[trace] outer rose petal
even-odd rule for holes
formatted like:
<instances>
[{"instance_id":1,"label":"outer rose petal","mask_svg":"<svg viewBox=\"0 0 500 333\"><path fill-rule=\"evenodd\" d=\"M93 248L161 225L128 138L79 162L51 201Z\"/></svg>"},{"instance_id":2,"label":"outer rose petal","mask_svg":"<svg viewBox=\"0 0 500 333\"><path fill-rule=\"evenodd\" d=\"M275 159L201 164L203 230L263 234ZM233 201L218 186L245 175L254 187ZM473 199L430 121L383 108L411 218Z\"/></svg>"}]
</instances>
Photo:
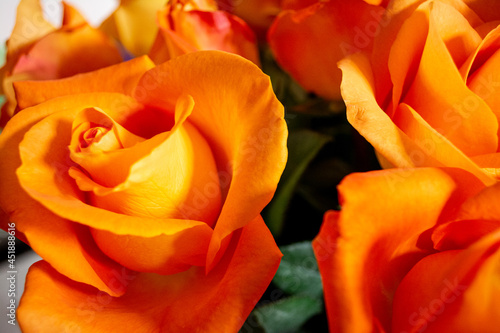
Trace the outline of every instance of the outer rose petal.
<instances>
[{"instance_id":1,"label":"outer rose petal","mask_svg":"<svg viewBox=\"0 0 500 333\"><path fill-rule=\"evenodd\" d=\"M221 241L235 230L244 226L263 209L272 197L286 161L286 143L287 131L283 116L283 108L274 95L269 79L258 67L241 57L218 51L200 51L182 56L160 65L149 71L140 81L134 95L138 101L146 105L170 111L180 94L187 93L193 97L195 104L190 120L208 141L216 159L223 196L223 207L216 225L209 251L207 267L210 267L221 245ZM260 175L257 182L255 178L256 174Z\"/></svg>"},{"instance_id":2,"label":"outer rose petal","mask_svg":"<svg viewBox=\"0 0 500 333\"><path fill-rule=\"evenodd\" d=\"M44 261L34 264L28 274L26 289L18 309L19 321L24 332L46 331L63 332L67 329L82 332L108 332L117 330L149 333L158 331L171 332L236 332L240 327L270 282L278 267L281 255L262 219L258 217L237 233L217 266L207 276L202 268L193 268L183 273L166 276L151 274L140 274L135 278L124 275L121 279L128 284L127 294L116 299L100 292L95 289L72 281L57 273ZM124 322L124 312L128 316Z\"/></svg>"},{"instance_id":3,"label":"outer rose petal","mask_svg":"<svg viewBox=\"0 0 500 333\"><path fill-rule=\"evenodd\" d=\"M349 175L339 186L339 194L343 211L326 213L322 228L313 245L323 279L326 304L331 332L372 332L376 326L379 331L390 330L391 314L387 309L391 307L391 300L399 282L417 261L432 252L432 245L429 237L423 237L423 233L434 226L442 219L449 218L456 207L469 196L483 187L477 179L460 170L447 170L453 177L440 169L419 169L403 170L402 169ZM458 187L456 181L463 182L464 187Z\"/></svg>"},{"instance_id":4,"label":"outer rose petal","mask_svg":"<svg viewBox=\"0 0 500 333\"><path fill-rule=\"evenodd\" d=\"M299 10L287 10L282 12L274 22L268 33L268 41L279 64L296 80L306 89L328 99L341 99L340 90L341 72L337 67L337 62L349 53L361 50L370 50L372 39L367 37L364 31L359 31L359 27L376 26L384 10L380 7L370 5L360 0L350 1L332 0L330 1L319 1L315 4ZM329 32L328 38L325 38L325 31Z\"/></svg>"},{"instance_id":5,"label":"outer rose petal","mask_svg":"<svg viewBox=\"0 0 500 333\"><path fill-rule=\"evenodd\" d=\"M416 264L400 284L394 298L393 317L393 331L420 332L455 332L459 333L472 332L497 332L500 325L500 296L498 264L500 260L500 232L495 232L486 236L465 250L447 251L428 256Z\"/></svg>"},{"instance_id":6,"label":"outer rose petal","mask_svg":"<svg viewBox=\"0 0 500 333\"><path fill-rule=\"evenodd\" d=\"M92 72L78 75L60 80L48 81L35 81L15 82L14 86L20 109L22 109L39 104L43 102L57 97L81 93L102 92L113 92L130 95L135 87L140 77L148 70L154 67L154 63L149 58L145 56Z\"/></svg>"}]
</instances>

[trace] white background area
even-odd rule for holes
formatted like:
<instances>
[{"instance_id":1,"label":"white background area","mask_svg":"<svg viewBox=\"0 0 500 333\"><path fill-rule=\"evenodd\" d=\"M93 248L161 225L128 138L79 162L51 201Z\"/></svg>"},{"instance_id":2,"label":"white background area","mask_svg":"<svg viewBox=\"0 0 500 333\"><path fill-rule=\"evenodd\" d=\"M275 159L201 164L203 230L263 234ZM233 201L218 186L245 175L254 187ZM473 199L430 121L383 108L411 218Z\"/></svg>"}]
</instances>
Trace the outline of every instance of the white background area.
<instances>
[{"instance_id":1,"label":"white background area","mask_svg":"<svg viewBox=\"0 0 500 333\"><path fill-rule=\"evenodd\" d=\"M118 5L119 0L67 0L65 1L80 11L90 24L96 27L106 18L111 14ZM0 333L20 333L19 327L8 324L7 309L9 302L8 292L9 290L9 282L7 279L8 261L0 262ZM0 42L3 46L5 42L9 37L14 26L17 7L19 0L0 0ZM16 277L16 305L18 305L21 293L24 287L25 277L29 267L33 263L41 258L32 252L25 253L17 255L15 263L17 272ZM41 0L44 10L44 15L46 19L56 26L60 26L62 11L61 1L57 0ZM6 233L0 230L0 242L3 246L7 242ZM0 255L2 259L7 257L7 253ZM7 247L1 246L2 250Z\"/></svg>"}]
</instances>

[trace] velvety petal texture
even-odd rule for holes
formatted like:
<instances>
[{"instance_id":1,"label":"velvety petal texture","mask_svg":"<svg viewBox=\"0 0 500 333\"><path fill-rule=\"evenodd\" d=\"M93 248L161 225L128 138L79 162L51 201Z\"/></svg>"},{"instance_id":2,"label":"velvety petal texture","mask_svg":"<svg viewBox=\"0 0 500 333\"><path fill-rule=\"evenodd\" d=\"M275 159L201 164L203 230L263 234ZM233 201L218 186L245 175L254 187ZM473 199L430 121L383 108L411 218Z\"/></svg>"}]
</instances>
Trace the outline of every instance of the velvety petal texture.
<instances>
[{"instance_id":1,"label":"velvety petal texture","mask_svg":"<svg viewBox=\"0 0 500 333\"><path fill-rule=\"evenodd\" d=\"M7 43L7 58L4 67L0 70L1 90L7 97L7 102L3 105L0 125L4 125L15 112L17 104L12 85L15 81L26 80L49 80L67 77L77 74L91 71L121 62L122 58L117 47L106 35L88 25L80 14L72 7L64 3L64 12L62 26L57 29L51 26L43 17L43 12L38 0L22 0L19 5L14 29ZM32 21L36 16L36 26Z\"/></svg>"},{"instance_id":2,"label":"velvety petal texture","mask_svg":"<svg viewBox=\"0 0 500 333\"><path fill-rule=\"evenodd\" d=\"M206 332L237 331L269 284L279 264L281 254L259 214L273 195L287 159L286 141L287 133L283 108L274 95L269 78L254 64L238 56L218 51L202 51L180 56L155 68L149 57L140 57L121 64L59 80L16 82L14 88L21 110L7 124L0 136L0 193L0 206L3 213L2 228L6 228L8 220L15 222L21 236L44 260L34 266L28 275L28 288L19 308L19 322L26 332L45 330L57 332L79 328L83 332L102 332L119 329L141 332L162 331L192 331L196 328ZM51 307L42 303L53 293L59 295ZM86 301L96 295L97 311L94 302Z\"/></svg>"},{"instance_id":3,"label":"velvety petal texture","mask_svg":"<svg viewBox=\"0 0 500 333\"><path fill-rule=\"evenodd\" d=\"M379 32L374 39L373 50L348 57L340 62L343 77L341 86L342 94L347 106L347 115L350 122L376 149L381 163L384 167L444 166L462 168L472 173L489 186L498 180L499 122L495 92L497 88L496 69L498 44L498 19L486 11L499 12L500 4L487 1L463 1L445 0L431 1L409 0L408 1L390 1L381 21ZM381 117L385 113L384 120L393 123L396 130L382 132L372 119Z\"/></svg>"},{"instance_id":4,"label":"velvety petal texture","mask_svg":"<svg viewBox=\"0 0 500 333\"><path fill-rule=\"evenodd\" d=\"M498 286L498 271L500 215L495 207L498 200L498 184L487 188L476 176L459 169L420 168L416 169L397 169L349 175L338 187L342 211L327 211L319 234L312 243L323 280L326 307L331 332L494 332L498 316L497 295L500 290Z\"/></svg>"}]
</instances>

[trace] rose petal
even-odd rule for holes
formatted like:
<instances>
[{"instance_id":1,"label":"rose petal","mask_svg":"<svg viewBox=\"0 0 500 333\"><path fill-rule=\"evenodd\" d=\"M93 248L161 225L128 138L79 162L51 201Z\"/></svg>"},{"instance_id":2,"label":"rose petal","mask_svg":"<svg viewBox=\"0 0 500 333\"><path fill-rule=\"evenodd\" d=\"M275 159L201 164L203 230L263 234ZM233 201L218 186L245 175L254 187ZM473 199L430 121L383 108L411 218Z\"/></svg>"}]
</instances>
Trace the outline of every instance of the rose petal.
<instances>
[{"instance_id":1,"label":"rose petal","mask_svg":"<svg viewBox=\"0 0 500 333\"><path fill-rule=\"evenodd\" d=\"M166 9L159 13L159 20L160 32L163 38L156 42L151 52L153 60L157 63L161 63L176 56L197 50L220 50L240 55L259 65L260 63L256 41L254 34L246 24L246 23L237 17L223 11L207 11L178 9ZM166 54L160 50L167 47L170 51ZM160 46L158 43L164 43Z\"/></svg>"},{"instance_id":2,"label":"rose petal","mask_svg":"<svg viewBox=\"0 0 500 333\"><path fill-rule=\"evenodd\" d=\"M392 296L400 280L419 259L432 252L432 245L429 238L424 236L424 232L436 225L439 220L447 218L469 193L456 185L455 181L465 181L465 184L476 190L482 187L475 178L458 169L448 171L450 175L438 169L421 169L380 171L363 174L353 174L345 178L338 188L342 209L341 213L330 213L325 215L325 221L319 234L313 243L323 281L329 321L331 331L356 332L372 332L374 325L389 330L391 318L390 308Z\"/></svg>"},{"instance_id":3,"label":"rose petal","mask_svg":"<svg viewBox=\"0 0 500 333\"><path fill-rule=\"evenodd\" d=\"M14 62L9 64L9 59L17 59L21 53L24 53L31 44L55 29L49 22L44 19L42 7L39 0L21 0L17 8L16 19L12 33L7 43L7 67L14 66ZM36 24L33 23L36 17Z\"/></svg>"},{"instance_id":4,"label":"rose petal","mask_svg":"<svg viewBox=\"0 0 500 333\"><path fill-rule=\"evenodd\" d=\"M86 24L80 25L72 29L63 29L50 33L37 41L29 51L25 54L25 61L21 61L17 63L13 70L14 74L21 72L35 73L33 79L42 79L47 80L68 77L77 74L88 72L119 63L122 59L116 46L101 32L100 32ZM40 73L40 65L45 72Z\"/></svg>"},{"instance_id":5,"label":"rose petal","mask_svg":"<svg viewBox=\"0 0 500 333\"><path fill-rule=\"evenodd\" d=\"M283 1L277 0L262 0L244 1L222 0L217 0L218 7L222 10L227 11L240 17L256 32L260 39L264 40L265 35L269 27L282 8L286 6Z\"/></svg>"},{"instance_id":6,"label":"rose petal","mask_svg":"<svg viewBox=\"0 0 500 333\"><path fill-rule=\"evenodd\" d=\"M26 108L60 96L82 93L99 92L114 92L129 95L135 87L139 78L149 69L155 66L148 57L141 57L129 61L105 68L89 73L81 74L68 78L52 81L35 81L15 82L14 86L18 100L19 106L21 110ZM121 106L116 103L116 107Z\"/></svg>"},{"instance_id":7,"label":"rose petal","mask_svg":"<svg viewBox=\"0 0 500 333\"><path fill-rule=\"evenodd\" d=\"M498 285L498 263L500 259L500 232L495 232L485 237L466 250L447 251L428 256L417 263L403 280L399 286L394 299L392 328L395 333L403 331L410 332L443 332L447 331L460 333L465 332L495 332L500 324L499 300L500 292Z\"/></svg>"},{"instance_id":8,"label":"rose petal","mask_svg":"<svg viewBox=\"0 0 500 333\"><path fill-rule=\"evenodd\" d=\"M218 51L199 51L176 58L151 70L142 78L135 92L136 99L146 105L169 110L180 95L186 93L192 96L196 105L189 119L206 139L215 156L222 191L223 207L216 225L208 257L208 266L212 263L223 239L235 230L244 226L258 214L270 200L275 190L286 160L286 143L287 131L283 116L283 108L274 95L269 79L252 63L238 56Z\"/></svg>"},{"instance_id":9,"label":"rose petal","mask_svg":"<svg viewBox=\"0 0 500 333\"><path fill-rule=\"evenodd\" d=\"M103 252L112 259L124 266L134 271L143 272L148 272L162 274L173 274L185 271L192 266L204 266L206 261L206 255L209 243L213 232L210 228L202 227L197 227L184 230L172 235L161 235L153 237L145 237L126 235L117 235L108 231L95 229L91 229L92 234L96 243Z\"/></svg>"},{"instance_id":10,"label":"rose petal","mask_svg":"<svg viewBox=\"0 0 500 333\"><path fill-rule=\"evenodd\" d=\"M500 184L496 184L486 188L476 195L467 200L460 208L460 210L457 216L457 220L474 220L497 221L499 220L500 212L500 205L498 205L498 199L500 195Z\"/></svg>"},{"instance_id":11,"label":"rose petal","mask_svg":"<svg viewBox=\"0 0 500 333\"><path fill-rule=\"evenodd\" d=\"M394 166L401 167L408 167L419 166L423 164L427 166L443 166L431 156L430 156L397 127L385 112L380 108L375 99L375 91L372 74L368 58L362 54L356 54L345 58L338 63L343 73L343 78L341 87L342 91L342 95L347 107L347 118L351 125L363 136L368 140L380 155L389 163Z\"/></svg>"},{"instance_id":12,"label":"rose petal","mask_svg":"<svg viewBox=\"0 0 500 333\"><path fill-rule=\"evenodd\" d=\"M21 327L26 332L44 330L59 331L80 329L80 332L112 331L121 330L140 332L164 331L175 332L199 330L205 332L237 332L267 287L278 267L281 255L262 219L258 217L239 232L230 244L226 253L220 262L207 276L201 268L194 268L186 272L167 276L151 274L140 274L135 278L126 274L118 277L129 288L124 296L117 298L111 297L92 288L72 281L56 273L49 265L42 261L33 265L28 274L26 289L18 309L18 316ZM124 312L128 317L123 320Z\"/></svg>"},{"instance_id":13,"label":"rose petal","mask_svg":"<svg viewBox=\"0 0 500 333\"><path fill-rule=\"evenodd\" d=\"M63 11L62 26L73 27L82 24L86 24L86 21L82 15L73 7L67 3L66 2L62 2L63 7Z\"/></svg>"},{"instance_id":14,"label":"rose petal","mask_svg":"<svg viewBox=\"0 0 500 333\"><path fill-rule=\"evenodd\" d=\"M482 168L485 173L489 174L497 179L500 179L500 154L498 153L493 153L495 154L490 154L475 156L472 159L472 161Z\"/></svg>"},{"instance_id":15,"label":"rose petal","mask_svg":"<svg viewBox=\"0 0 500 333\"><path fill-rule=\"evenodd\" d=\"M402 26L406 21L414 12L420 4L427 2L424 0L400 0L398 1L390 1L381 22L384 28L380 30L380 33L375 36L372 55L372 63L374 67L374 75L377 89L376 94L377 101L383 104L392 88L390 76L387 65L391 47ZM477 14L461 1L448 0L467 20L472 27L478 26L484 23L477 15Z\"/></svg>"},{"instance_id":16,"label":"rose petal","mask_svg":"<svg viewBox=\"0 0 500 333\"><path fill-rule=\"evenodd\" d=\"M340 90L341 72L337 67L337 62L348 54L359 51L367 51L371 50L372 38L368 37L373 33L370 29L377 29L378 20L381 16L382 8L369 5L363 1L358 0L348 2L332 0L324 2L320 1L313 5L299 10L286 10L279 15L270 28L268 34L268 41L279 64L296 80L306 89L328 99L341 99ZM325 39L324 31L331 31L329 38Z\"/></svg>"},{"instance_id":17,"label":"rose petal","mask_svg":"<svg viewBox=\"0 0 500 333\"><path fill-rule=\"evenodd\" d=\"M177 34L171 27L171 7L167 7L157 12L157 19L159 28L159 32L157 35L149 54L150 58L157 64L159 64L186 53L198 51L189 39L183 38L182 34Z\"/></svg>"},{"instance_id":18,"label":"rose petal","mask_svg":"<svg viewBox=\"0 0 500 333\"><path fill-rule=\"evenodd\" d=\"M69 167L76 166L69 156L68 144L71 140L72 122L79 111L89 105L95 105L107 113L113 113L114 106L124 104L128 105L137 112L138 104L128 97L120 94L96 93L66 96L43 103L29 109L30 113L60 110L35 124L28 130L19 146L22 158L22 165L16 171L24 190L50 210L60 216L72 221L76 221L92 228L111 231L116 234L138 235L144 237L151 237L163 234L172 234L193 227L210 228L204 222L182 219L162 219L123 215L88 205L84 201L84 196L68 173ZM18 207L19 203L13 203L14 207Z\"/></svg>"},{"instance_id":19,"label":"rose petal","mask_svg":"<svg viewBox=\"0 0 500 333\"><path fill-rule=\"evenodd\" d=\"M190 96L184 95L179 98L176 108L176 123L172 129L128 148L111 151L87 151L90 147L81 152L75 151L71 153L71 158L90 175L90 178L74 169L70 170L70 175L76 179L82 191L91 191L90 200L94 206L118 213L136 216L152 217L160 219L187 219L203 221L212 226L220 213L221 197L218 177L212 177L218 173L210 147L198 131L185 119L191 114L194 104ZM203 165L203 173L198 167Z\"/></svg>"},{"instance_id":20,"label":"rose petal","mask_svg":"<svg viewBox=\"0 0 500 333\"><path fill-rule=\"evenodd\" d=\"M0 125L3 127L8 120L14 115L16 105L12 102L16 100L12 84L13 81L28 79L28 74L22 74L12 75L12 71L21 57L32 45L36 41L52 31L57 29L44 19L42 8L38 0L21 0L17 8L15 23L12 33L6 43L7 49L5 64L0 69L0 77L3 81L0 85L0 94L6 96L7 102L3 104L1 112ZM37 18L37 25L33 24L33 18Z\"/></svg>"},{"instance_id":21,"label":"rose petal","mask_svg":"<svg viewBox=\"0 0 500 333\"><path fill-rule=\"evenodd\" d=\"M97 247L88 231L52 213L30 197L21 187L15 174L16 170L21 164L18 147L28 129L47 115L67 105L63 103L52 108L50 103L48 109L34 109L32 113L28 110L24 111L23 117L13 117L4 129L0 138L0 148L3 157L0 162L0 205L7 216L3 217L16 223L16 235L19 234L35 251L49 262L61 273L75 280L92 285L113 295L118 295L124 292L123 287L110 285L110 279L118 266L107 258ZM83 103L94 102L98 104L98 98L85 96L79 100ZM2 218L2 223L6 226L7 220ZM71 101L77 103L77 97Z\"/></svg>"},{"instance_id":22,"label":"rose petal","mask_svg":"<svg viewBox=\"0 0 500 333\"><path fill-rule=\"evenodd\" d=\"M150 0L146 1L140 0L122 0L119 6L112 15L102 23L100 29L110 36L120 41L127 50L137 56L147 54L155 38L158 28L156 24L155 17L156 12L164 6L166 2L165 0Z\"/></svg>"},{"instance_id":23,"label":"rose petal","mask_svg":"<svg viewBox=\"0 0 500 333\"><path fill-rule=\"evenodd\" d=\"M469 88L486 102L494 113L497 119L497 123L500 119L500 74L498 74L500 69L500 51L497 51L477 70L474 73L468 80L468 84Z\"/></svg>"},{"instance_id":24,"label":"rose petal","mask_svg":"<svg viewBox=\"0 0 500 333\"><path fill-rule=\"evenodd\" d=\"M415 77L428 33L430 15L432 18L434 27L445 44L456 65L461 66L470 54L474 51L481 41L480 37L458 10L451 6L440 2L436 2L431 5L426 3L418 8L403 24L391 48L391 52L389 56L389 69L394 86L393 99L393 104L396 108L402 94L406 93L412 82ZM446 20L439 19L446 16Z\"/></svg>"},{"instance_id":25,"label":"rose petal","mask_svg":"<svg viewBox=\"0 0 500 333\"><path fill-rule=\"evenodd\" d=\"M450 222L439 226L433 231L432 238L435 248L440 251L445 251L449 250L462 249L467 247L484 236L500 227L500 221L461 220L459 221Z\"/></svg>"},{"instance_id":26,"label":"rose petal","mask_svg":"<svg viewBox=\"0 0 500 333\"><path fill-rule=\"evenodd\" d=\"M413 83L403 101L410 105L434 128L442 134L467 155L473 156L497 151L498 141L497 133L498 129L498 122L494 114L485 102L467 88L460 75L455 64L438 32L436 23L437 19L433 16L431 11L429 19L429 34L423 52L420 64Z\"/></svg>"},{"instance_id":27,"label":"rose petal","mask_svg":"<svg viewBox=\"0 0 500 333\"><path fill-rule=\"evenodd\" d=\"M428 18L423 12L414 12L403 24L392 45L388 60L388 66L391 79L393 84L392 101L393 110L387 110L387 113L392 117L401 100L401 97L405 95L416 74L428 32Z\"/></svg>"},{"instance_id":28,"label":"rose petal","mask_svg":"<svg viewBox=\"0 0 500 333\"><path fill-rule=\"evenodd\" d=\"M488 60L491 56L491 55L497 51L500 44L500 27L498 27L490 31L484 38L480 44L476 49L475 52L471 53L469 57L460 68L460 72L465 82L467 82L468 77L470 76Z\"/></svg>"},{"instance_id":29,"label":"rose petal","mask_svg":"<svg viewBox=\"0 0 500 333\"><path fill-rule=\"evenodd\" d=\"M457 67L460 67L469 56L470 54L474 52L482 40L482 39L468 20L460 11L460 4L457 9L455 6L444 3L438 1L429 6L431 24L432 28L436 30L445 44ZM441 18L446 17L446 19Z\"/></svg>"},{"instance_id":30,"label":"rose petal","mask_svg":"<svg viewBox=\"0 0 500 333\"><path fill-rule=\"evenodd\" d=\"M396 114L393 120L396 125L417 145L430 156L445 165L463 169L473 174L487 185L491 185L496 183L496 179L487 174L473 162L461 151L454 146L449 140L434 129L412 108L405 104L400 104L397 109Z\"/></svg>"},{"instance_id":31,"label":"rose petal","mask_svg":"<svg viewBox=\"0 0 500 333\"><path fill-rule=\"evenodd\" d=\"M16 111L17 101L14 93L13 82L20 80L43 80L56 79L94 70L121 62L122 59L116 46L110 39L101 32L89 26L78 12L69 5L64 4L63 26L58 29L53 28L45 31L43 15L38 2L34 7L39 9L27 17L18 16L18 20L25 22L34 22L30 28L27 24L22 31L14 31L11 39L20 39L19 33L28 40L31 34L37 35L37 39L32 40L20 49L18 44L12 45L13 51L8 50L9 56L0 76L3 80L2 85L7 101L2 108L2 117L0 125L10 119ZM33 32L38 26L47 33L43 35ZM24 2L21 2L19 11L23 11Z\"/></svg>"},{"instance_id":32,"label":"rose petal","mask_svg":"<svg viewBox=\"0 0 500 333\"><path fill-rule=\"evenodd\" d=\"M500 4L495 0L483 0L479 1L475 0L463 0L478 16L480 16L483 21L489 21L500 20Z\"/></svg>"}]
</instances>

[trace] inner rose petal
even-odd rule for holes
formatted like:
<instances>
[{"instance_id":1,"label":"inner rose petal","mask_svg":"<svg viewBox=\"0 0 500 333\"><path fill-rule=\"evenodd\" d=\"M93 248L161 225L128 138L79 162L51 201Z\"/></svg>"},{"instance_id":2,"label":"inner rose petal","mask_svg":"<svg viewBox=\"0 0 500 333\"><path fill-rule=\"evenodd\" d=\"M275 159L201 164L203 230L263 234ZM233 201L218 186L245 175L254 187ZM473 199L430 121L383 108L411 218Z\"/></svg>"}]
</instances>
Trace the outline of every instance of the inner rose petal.
<instances>
[{"instance_id":1,"label":"inner rose petal","mask_svg":"<svg viewBox=\"0 0 500 333\"><path fill-rule=\"evenodd\" d=\"M105 114L97 110L85 110L85 115L79 120L92 120L74 124L73 138L70 146L71 158L80 168L72 168L69 173L82 191L89 192L89 204L100 208L127 215L165 219L187 219L203 221L213 227L221 209L221 197L216 165L209 145L197 129L186 121L195 103L181 101L176 108L176 123L170 131L159 134L148 140L134 138L130 139L131 133L108 118L96 119ZM130 146L131 141L136 144Z\"/></svg>"},{"instance_id":2,"label":"inner rose petal","mask_svg":"<svg viewBox=\"0 0 500 333\"><path fill-rule=\"evenodd\" d=\"M114 154L114 152L119 152L126 148L135 146L138 143L146 140L131 133L107 115L103 110L96 108L87 108L79 112L73 121L71 142L69 146L70 154L71 159L79 165L83 170L92 175L92 179L101 185L107 187L113 187L123 182L126 178L128 174L128 170L127 166L135 161L132 159L119 158L123 154Z\"/></svg>"},{"instance_id":3,"label":"inner rose petal","mask_svg":"<svg viewBox=\"0 0 500 333\"><path fill-rule=\"evenodd\" d=\"M168 219L183 219L203 221L213 228L220 213L222 202L216 165L211 149L203 136L187 120L194 106L194 100L189 96L181 96L177 103L175 113L175 124L169 131L158 134L149 139L138 138L108 117L102 110L88 109L83 112L73 125L73 135L70 147L71 159L79 165L69 170L69 174L75 181L80 190L87 193L87 204L120 214L158 219L168 223ZM195 227L170 235L161 235L154 238L114 234L108 231L97 229L91 229L94 239L101 250L112 259L129 268L137 271L170 274L185 270L194 265L198 266L204 263L207 249L212 232L210 228Z\"/></svg>"}]
</instances>

